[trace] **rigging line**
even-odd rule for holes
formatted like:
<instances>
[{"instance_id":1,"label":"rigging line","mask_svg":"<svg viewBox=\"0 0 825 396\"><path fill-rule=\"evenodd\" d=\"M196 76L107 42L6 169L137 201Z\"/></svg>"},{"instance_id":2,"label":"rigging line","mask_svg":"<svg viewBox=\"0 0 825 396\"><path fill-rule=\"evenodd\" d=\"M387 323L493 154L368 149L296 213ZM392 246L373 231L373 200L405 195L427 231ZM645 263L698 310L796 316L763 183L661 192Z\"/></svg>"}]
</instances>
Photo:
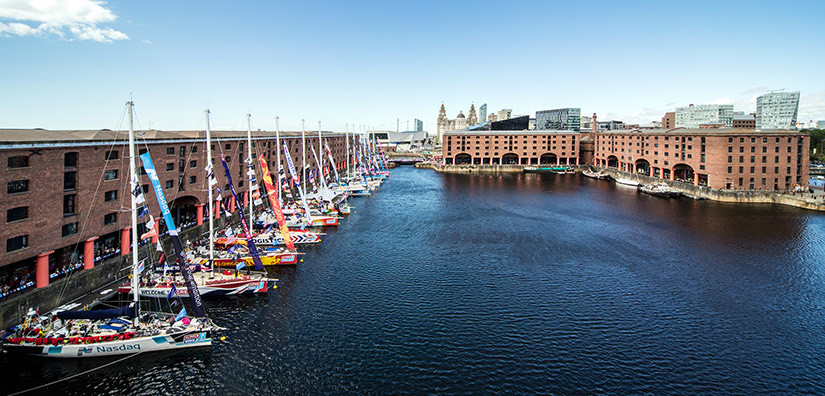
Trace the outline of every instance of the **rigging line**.
<instances>
[{"instance_id":1,"label":"rigging line","mask_svg":"<svg viewBox=\"0 0 825 396\"><path fill-rule=\"evenodd\" d=\"M10 394L9 396L19 395L43 388L62 382L84 375L91 373L98 370L126 360L133 357L137 356L141 354L146 351L141 351L134 354L126 356L117 360L113 361L92 369L61 379L45 384L41 385L28 389Z\"/></svg>"},{"instance_id":2,"label":"rigging line","mask_svg":"<svg viewBox=\"0 0 825 396\"><path fill-rule=\"evenodd\" d=\"M82 222L82 226L80 230L86 230L86 227L89 223L92 212L92 209L94 205L94 199L89 204L89 209L84 220ZM104 169L101 174L94 192L93 197L97 197L107 168L104 165ZM58 301L62 300L65 293L69 286L69 282L65 282L58 292ZM124 106L120 121L117 124L115 131L120 129L127 114L127 106ZM82 233L79 230L75 244L74 252L77 252ZM75 194L75 207L77 207L77 198L78 194ZM94 248L92 260L94 263ZM111 145L114 146L116 138ZM115 138L118 134L115 132Z\"/></svg>"}]
</instances>

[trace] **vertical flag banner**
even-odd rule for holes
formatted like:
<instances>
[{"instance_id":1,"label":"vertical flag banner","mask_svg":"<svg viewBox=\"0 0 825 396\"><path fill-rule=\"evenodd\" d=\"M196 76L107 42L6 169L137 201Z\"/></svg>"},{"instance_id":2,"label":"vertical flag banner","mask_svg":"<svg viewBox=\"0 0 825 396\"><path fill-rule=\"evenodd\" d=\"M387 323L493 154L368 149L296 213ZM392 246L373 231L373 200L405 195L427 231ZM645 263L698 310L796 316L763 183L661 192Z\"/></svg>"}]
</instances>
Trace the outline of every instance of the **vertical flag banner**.
<instances>
[{"instance_id":1,"label":"vertical flag banner","mask_svg":"<svg viewBox=\"0 0 825 396\"><path fill-rule=\"evenodd\" d=\"M329 159L331 164L335 164L335 162L328 146L325 143L325 148ZM332 165L335 175L337 184L340 186L341 183L337 169L336 165Z\"/></svg>"},{"instance_id":2,"label":"vertical flag banner","mask_svg":"<svg viewBox=\"0 0 825 396\"><path fill-rule=\"evenodd\" d=\"M152 184L162 214L166 224L173 247L175 259L182 274L190 296L193 303L193 312L196 317L206 317L205 309L202 303L200 294L194 279L184 257L182 245L178 236L178 232L173 220L158 177L150 156L148 152L140 155L143 166Z\"/></svg>"},{"instance_id":3,"label":"vertical flag banner","mask_svg":"<svg viewBox=\"0 0 825 396\"><path fill-rule=\"evenodd\" d=\"M289 250L295 250L295 247L291 239L286 221L280 205L277 199L278 190L273 186L271 177L269 173L265 157L262 153L259 159L263 175L264 186L265 185L272 209L276 218L283 238Z\"/></svg>"},{"instance_id":4,"label":"vertical flag banner","mask_svg":"<svg viewBox=\"0 0 825 396\"><path fill-rule=\"evenodd\" d=\"M253 260L255 270L260 271L264 269L256 247L246 221L243 210L240 210L239 212L242 227L243 227L248 248ZM231 173L225 160L222 155L221 161L224 168L227 179L232 195L235 199L236 202L241 202L237 196L232 178L230 173Z\"/></svg>"},{"instance_id":5,"label":"vertical flag banner","mask_svg":"<svg viewBox=\"0 0 825 396\"><path fill-rule=\"evenodd\" d=\"M307 222L308 226L312 224L312 218L311 220L310 210L307 204L301 184L290 155L286 142L283 142L283 148L287 161L288 168L293 181L297 188L298 189L305 212Z\"/></svg>"}]
</instances>

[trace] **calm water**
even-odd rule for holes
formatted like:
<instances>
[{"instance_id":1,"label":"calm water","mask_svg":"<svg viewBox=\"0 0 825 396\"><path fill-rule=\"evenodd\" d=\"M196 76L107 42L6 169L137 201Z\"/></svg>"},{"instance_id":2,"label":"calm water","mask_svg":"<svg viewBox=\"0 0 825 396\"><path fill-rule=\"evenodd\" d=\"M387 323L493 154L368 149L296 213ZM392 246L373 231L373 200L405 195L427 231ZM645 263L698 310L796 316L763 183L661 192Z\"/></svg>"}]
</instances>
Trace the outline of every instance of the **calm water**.
<instances>
[{"instance_id":1,"label":"calm water","mask_svg":"<svg viewBox=\"0 0 825 396\"><path fill-rule=\"evenodd\" d=\"M825 393L825 215L788 207L768 205L739 206L705 201L659 199L607 182L570 175L461 176L400 167L374 196L352 199L356 211L305 256L305 263L278 271L278 289L266 297L243 297L206 301L216 322L229 328L226 342L216 342L212 349L137 357L48 388L44 391L64 393L143 394L170 393L221 394L279 393L294 394L356 394L643 393L726 394ZM12 361L0 356L0 393L23 389L94 368L106 361L59 362L29 359Z\"/></svg>"}]
</instances>

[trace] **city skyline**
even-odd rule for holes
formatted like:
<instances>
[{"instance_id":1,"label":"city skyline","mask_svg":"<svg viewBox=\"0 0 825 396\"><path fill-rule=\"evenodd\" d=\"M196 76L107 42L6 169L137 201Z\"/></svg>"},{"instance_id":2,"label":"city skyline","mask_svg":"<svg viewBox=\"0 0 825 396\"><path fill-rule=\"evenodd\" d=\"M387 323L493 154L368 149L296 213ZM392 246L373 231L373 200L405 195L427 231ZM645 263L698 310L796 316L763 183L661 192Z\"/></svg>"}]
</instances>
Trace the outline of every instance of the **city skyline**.
<instances>
[{"instance_id":1,"label":"city skyline","mask_svg":"<svg viewBox=\"0 0 825 396\"><path fill-rule=\"evenodd\" d=\"M23 1L0 0L0 49L8 60L0 66L4 94L0 102L0 128L92 129L121 127L123 103L131 98L136 102L139 128L203 129L203 110L211 108L216 129L245 129L245 114L252 113L255 128L274 130L276 115L283 130L299 130L303 118L308 129L342 130L360 127L395 130L396 120L423 119L424 129L434 135L439 104L446 103L449 118L471 105L487 103L491 112L511 107L514 114L535 115L535 111L578 106L582 115L598 114L600 119L646 124L688 104L733 104L735 111L756 112L756 97L772 90L801 91L798 122L825 120L825 78L818 69L824 57L809 46L825 37L816 27L825 5L810 0L779 4L768 2L666 4L644 2L630 5L593 2L572 4L468 2L441 3L424 1L413 4L350 2L345 4L253 3L231 8L217 2L187 4L152 2L138 4L78 0L30 5ZM538 50L552 41L564 41L573 47L573 60ZM490 54L483 61L456 53L459 48L480 45ZM551 13L570 16L546 25L518 17ZM793 20L781 30L774 21Z\"/></svg>"}]
</instances>

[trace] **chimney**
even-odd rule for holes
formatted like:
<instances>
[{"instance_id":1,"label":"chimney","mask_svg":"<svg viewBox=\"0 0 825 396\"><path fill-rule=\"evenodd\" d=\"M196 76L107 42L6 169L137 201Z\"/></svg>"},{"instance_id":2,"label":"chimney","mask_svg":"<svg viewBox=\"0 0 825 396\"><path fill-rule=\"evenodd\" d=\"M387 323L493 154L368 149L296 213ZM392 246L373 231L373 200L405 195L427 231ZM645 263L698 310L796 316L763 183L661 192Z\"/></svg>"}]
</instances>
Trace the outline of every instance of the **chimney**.
<instances>
[{"instance_id":1,"label":"chimney","mask_svg":"<svg viewBox=\"0 0 825 396\"><path fill-rule=\"evenodd\" d=\"M593 113L592 124L592 132L595 133L597 132L597 114L595 113Z\"/></svg>"}]
</instances>

